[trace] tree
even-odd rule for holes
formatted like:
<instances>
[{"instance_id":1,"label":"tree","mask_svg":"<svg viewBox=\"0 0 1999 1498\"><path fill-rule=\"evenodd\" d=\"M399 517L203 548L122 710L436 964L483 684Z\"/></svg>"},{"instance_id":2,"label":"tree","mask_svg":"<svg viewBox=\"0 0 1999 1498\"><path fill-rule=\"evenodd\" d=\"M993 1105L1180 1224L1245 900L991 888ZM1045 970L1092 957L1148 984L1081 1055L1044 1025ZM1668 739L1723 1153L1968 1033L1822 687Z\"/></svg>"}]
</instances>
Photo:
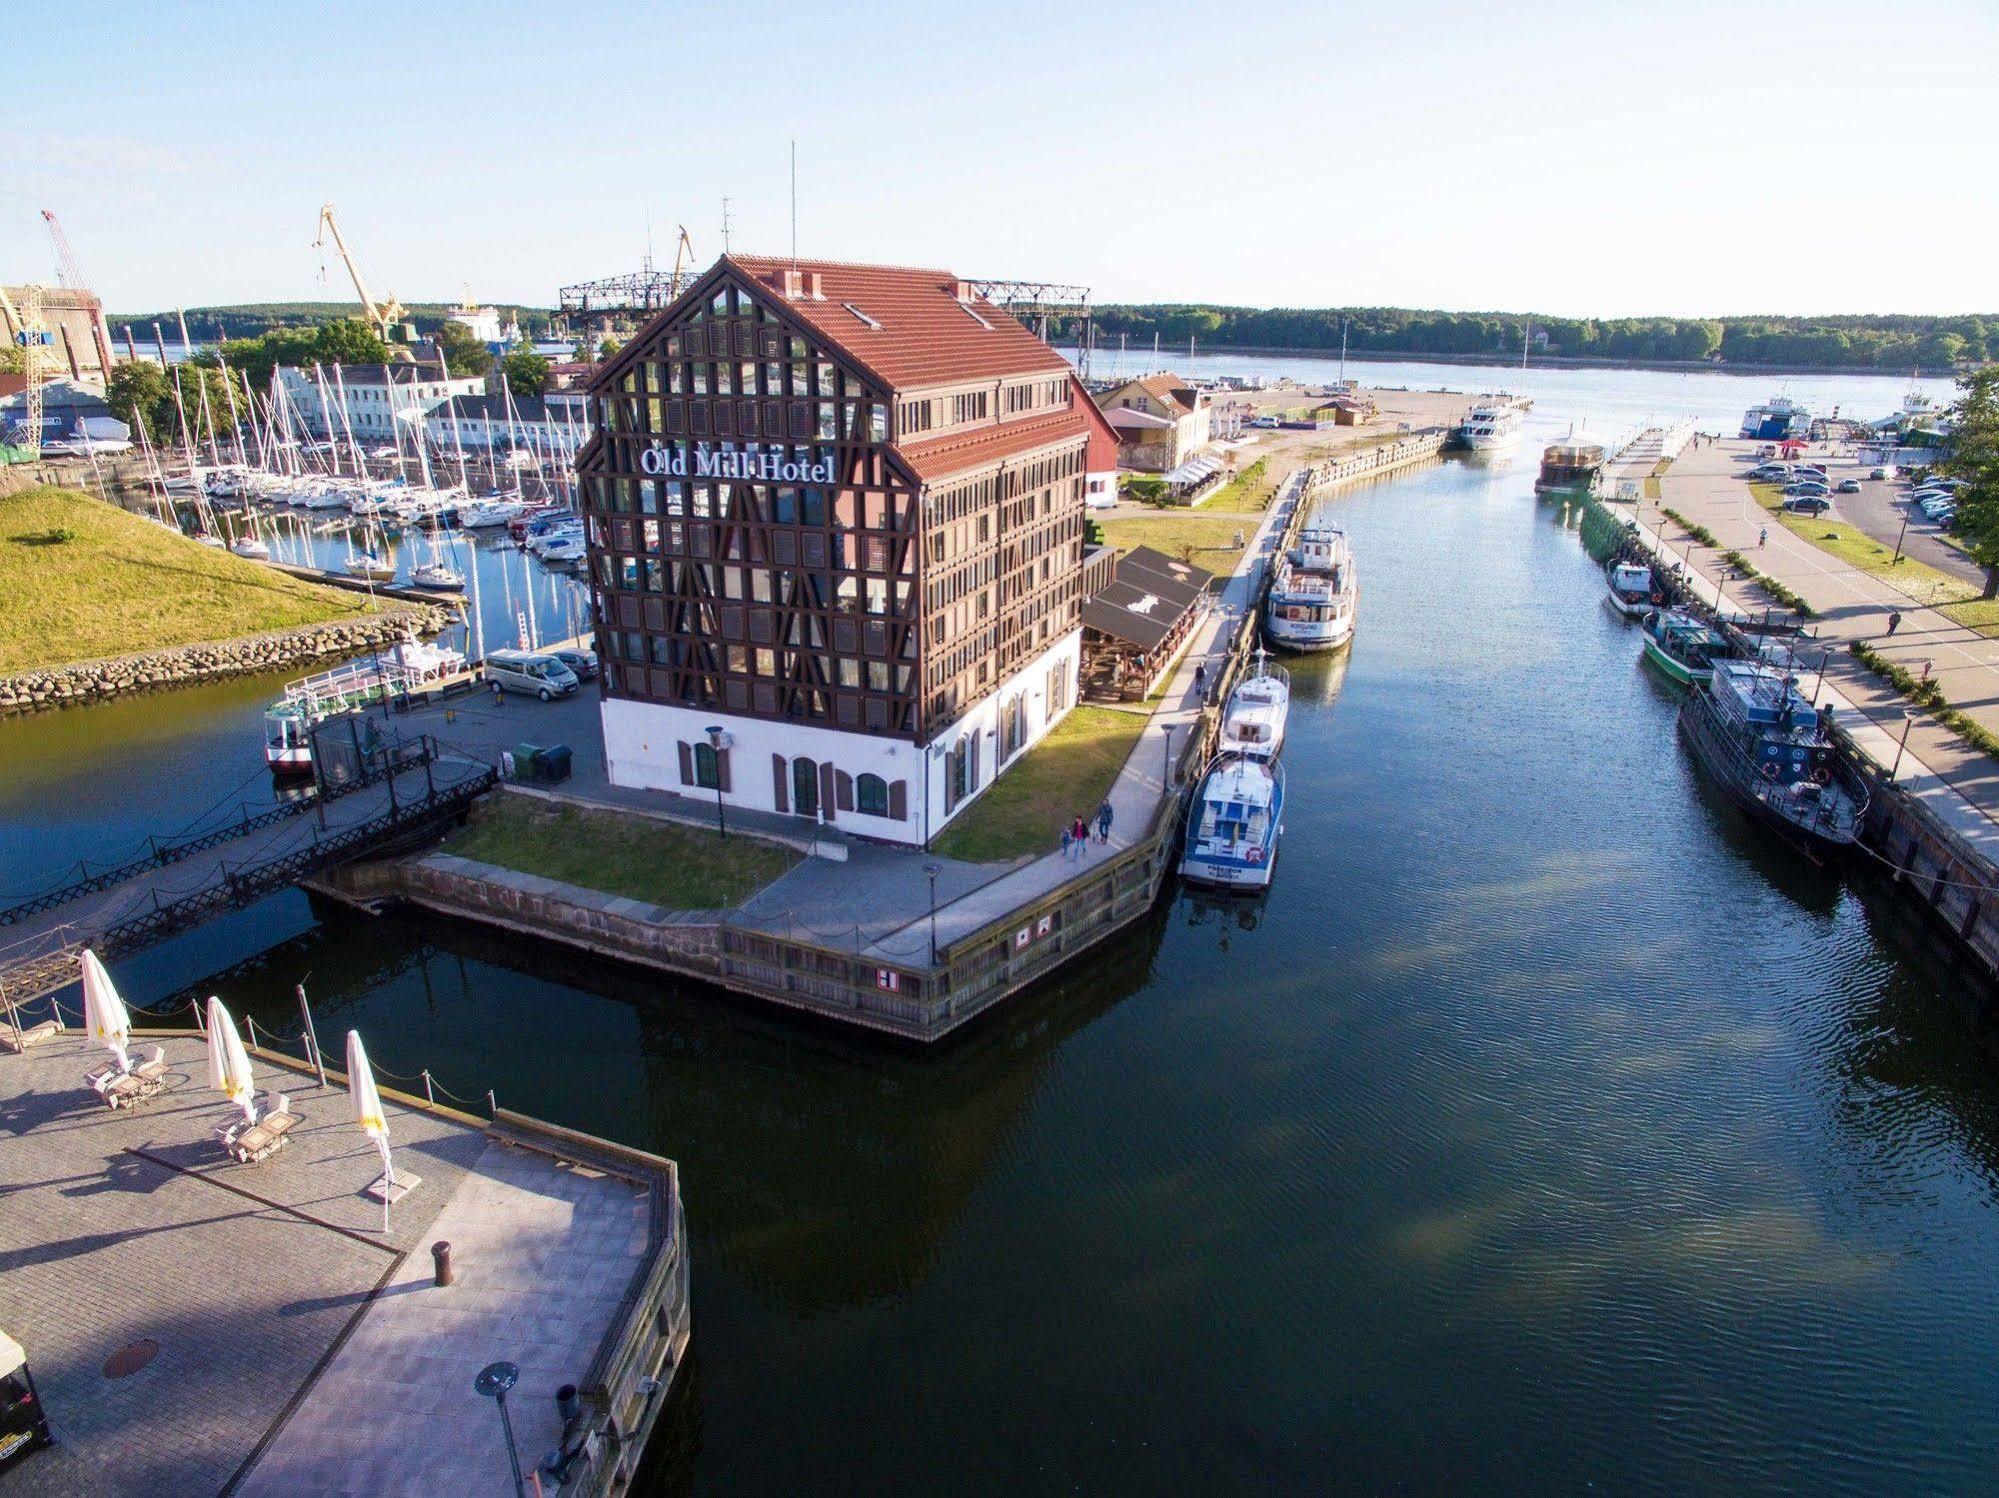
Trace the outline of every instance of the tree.
<instances>
[{"instance_id":1,"label":"tree","mask_svg":"<svg viewBox=\"0 0 1999 1498\"><path fill-rule=\"evenodd\" d=\"M1999 597L1999 365L1963 375L1958 382L1962 395L1951 411L1955 422L1942 458L1935 466L1947 474L1966 481L1958 496L1957 526L1971 556L1986 572L1983 598Z\"/></svg>"},{"instance_id":2,"label":"tree","mask_svg":"<svg viewBox=\"0 0 1999 1498\"><path fill-rule=\"evenodd\" d=\"M550 360L523 345L506 354L499 362L500 371L507 387L516 398L540 396L545 391L550 369Z\"/></svg>"},{"instance_id":3,"label":"tree","mask_svg":"<svg viewBox=\"0 0 1999 1498\"><path fill-rule=\"evenodd\" d=\"M10 342L0 345L0 373L18 374L25 372L25 352L23 348Z\"/></svg>"},{"instance_id":4,"label":"tree","mask_svg":"<svg viewBox=\"0 0 1999 1498\"><path fill-rule=\"evenodd\" d=\"M324 324L314 333L314 357L323 364L377 365L391 361L394 356L390 348L365 321L359 318L339 318Z\"/></svg>"},{"instance_id":5,"label":"tree","mask_svg":"<svg viewBox=\"0 0 1999 1498\"><path fill-rule=\"evenodd\" d=\"M127 360L116 365L107 379L106 398L115 416L136 431L143 429L147 437L157 442L160 434L156 424L157 414L162 405L171 410L172 388L164 372L158 364L144 360Z\"/></svg>"},{"instance_id":6,"label":"tree","mask_svg":"<svg viewBox=\"0 0 1999 1498\"><path fill-rule=\"evenodd\" d=\"M598 359L603 360L608 360L616 356L621 350L623 346L622 341L614 337L607 336L600 341L598 348Z\"/></svg>"},{"instance_id":7,"label":"tree","mask_svg":"<svg viewBox=\"0 0 1999 1498\"><path fill-rule=\"evenodd\" d=\"M437 331L436 342L443 353L450 374L462 377L482 377L490 374L494 361L490 349L461 322L447 321Z\"/></svg>"}]
</instances>

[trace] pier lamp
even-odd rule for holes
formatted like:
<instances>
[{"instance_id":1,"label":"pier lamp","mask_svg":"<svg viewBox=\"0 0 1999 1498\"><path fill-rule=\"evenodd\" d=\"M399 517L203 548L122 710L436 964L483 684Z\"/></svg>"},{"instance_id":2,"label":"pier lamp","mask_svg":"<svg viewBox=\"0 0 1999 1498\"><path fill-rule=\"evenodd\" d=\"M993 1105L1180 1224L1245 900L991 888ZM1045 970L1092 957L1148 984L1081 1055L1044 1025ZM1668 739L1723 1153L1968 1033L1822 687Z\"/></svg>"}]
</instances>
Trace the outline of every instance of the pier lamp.
<instances>
[{"instance_id":1,"label":"pier lamp","mask_svg":"<svg viewBox=\"0 0 1999 1498\"><path fill-rule=\"evenodd\" d=\"M1918 715L1915 711L1903 708L1904 725L1894 762L1891 768L1889 778L1892 783L1897 777L1900 763L1912 726Z\"/></svg>"},{"instance_id":2,"label":"pier lamp","mask_svg":"<svg viewBox=\"0 0 1999 1498\"><path fill-rule=\"evenodd\" d=\"M498 1361L488 1365L475 1377L474 1388L479 1395L496 1400L502 1421L516 1498L526 1498L526 1490L506 1403L506 1394L518 1382L519 1370L516 1364L508 1361Z\"/></svg>"},{"instance_id":3,"label":"pier lamp","mask_svg":"<svg viewBox=\"0 0 1999 1498\"><path fill-rule=\"evenodd\" d=\"M923 865L923 871L927 877L929 890L930 962L935 967L937 954L936 913L936 883L938 875L942 872L942 864L932 861Z\"/></svg>"},{"instance_id":4,"label":"pier lamp","mask_svg":"<svg viewBox=\"0 0 1999 1498\"><path fill-rule=\"evenodd\" d=\"M1164 788L1170 790L1172 786L1172 757L1171 753L1172 737L1177 725L1170 723L1163 725L1164 751L1162 770L1162 783Z\"/></svg>"},{"instance_id":5,"label":"pier lamp","mask_svg":"<svg viewBox=\"0 0 1999 1498\"><path fill-rule=\"evenodd\" d=\"M705 730L715 757L716 789L719 836L726 840L726 828L725 811L722 788L721 761L720 757L724 746L725 730L718 725L710 725Z\"/></svg>"}]
</instances>

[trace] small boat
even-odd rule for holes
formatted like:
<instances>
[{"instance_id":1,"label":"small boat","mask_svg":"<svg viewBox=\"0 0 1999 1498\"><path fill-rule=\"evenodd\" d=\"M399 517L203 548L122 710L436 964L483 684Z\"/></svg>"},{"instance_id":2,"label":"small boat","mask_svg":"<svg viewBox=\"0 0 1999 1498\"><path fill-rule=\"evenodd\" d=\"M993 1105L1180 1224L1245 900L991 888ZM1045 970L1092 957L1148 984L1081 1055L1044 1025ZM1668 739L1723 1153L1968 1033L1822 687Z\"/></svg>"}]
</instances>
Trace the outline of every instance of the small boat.
<instances>
[{"instance_id":1,"label":"small boat","mask_svg":"<svg viewBox=\"0 0 1999 1498\"><path fill-rule=\"evenodd\" d=\"M1511 446L1519 440L1522 426L1532 403L1526 399L1505 394L1481 397L1468 411L1458 429L1459 439L1472 451L1491 451Z\"/></svg>"},{"instance_id":2,"label":"small boat","mask_svg":"<svg viewBox=\"0 0 1999 1498\"><path fill-rule=\"evenodd\" d=\"M442 562L428 562L413 568L410 580L412 586L425 589L452 591L461 591L466 583L463 575Z\"/></svg>"},{"instance_id":3,"label":"small boat","mask_svg":"<svg viewBox=\"0 0 1999 1498\"><path fill-rule=\"evenodd\" d=\"M221 537L211 532L204 531L195 534L193 538L201 545L220 549L224 547L225 543Z\"/></svg>"},{"instance_id":4,"label":"small boat","mask_svg":"<svg viewBox=\"0 0 1999 1498\"><path fill-rule=\"evenodd\" d=\"M365 551L349 555L342 565L342 570L349 576L376 582L394 581L396 570L395 564L374 553Z\"/></svg>"},{"instance_id":5,"label":"small boat","mask_svg":"<svg viewBox=\"0 0 1999 1498\"><path fill-rule=\"evenodd\" d=\"M1220 754L1209 764L1196 794L1180 869L1181 877L1191 883L1227 889L1262 889L1270 885L1281 829L1285 773L1277 761L1240 754Z\"/></svg>"},{"instance_id":6,"label":"small boat","mask_svg":"<svg viewBox=\"0 0 1999 1498\"><path fill-rule=\"evenodd\" d=\"M1333 650L1350 643L1355 625L1358 586L1356 568L1349 541L1342 529L1309 524L1300 533L1296 550L1279 561L1265 604L1268 635L1278 646L1295 651Z\"/></svg>"},{"instance_id":7,"label":"small boat","mask_svg":"<svg viewBox=\"0 0 1999 1498\"><path fill-rule=\"evenodd\" d=\"M1665 599L1656 589L1652 568L1644 564L1615 562L1606 571L1609 602L1614 609L1628 617L1638 617L1658 607Z\"/></svg>"},{"instance_id":8,"label":"small boat","mask_svg":"<svg viewBox=\"0 0 1999 1498\"><path fill-rule=\"evenodd\" d=\"M1268 664L1263 651L1258 649L1254 673L1244 678L1232 691L1225 708L1219 734L1219 746L1222 752L1234 752L1257 758L1275 758L1281 751L1290 700L1289 674L1282 667Z\"/></svg>"},{"instance_id":9,"label":"small boat","mask_svg":"<svg viewBox=\"0 0 1999 1498\"><path fill-rule=\"evenodd\" d=\"M459 508L460 525L466 528L485 528L505 525L524 513L527 507L525 501L505 498L489 498L469 503Z\"/></svg>"},{"instance_id":10,"label":"small boat","mask_svg":"<svg viewBox=\"0 0 1999 1498\"><path fill-rule=\"evenodd\" d=\"M587 555L587 546L581 534L565 536L541 548L537 554L542 562L548 565L565 565L583 561Z\"/></svg>"},{"instance_id":11,"label":"small boat","mask_svg":"<svg viewBox=\"0 0 1999 1498\"><path fill-rule=\"evenodd\" d=\"M1733 652L1727 640L1698 617L1679 610L1655 610L1646 614L1642 621L1645 657L1671 678L1683 684L1705 683L1711 679L1715 661L1730 658Z\"/></svg>"},{"instance_id":12,"label":"small boat","mask_svg":"<svg viewBox=\"0 0 1999 1498\"><path fill-rule=\"evenodd\" d=\"M1864 782L1842 759L1831 737L1831 710L1819 711L1798 691L1794 675L1757 661L1729 659L1715 662L1709 682L1688 695L1679 712L1678 725L1696 758L1733 801L1816 864L1856 842L1870 795Z\"/></svg>"},{"instance_id":13,"label":"small boat","mask_svg":"<svg viewBox=\"0 0 1999 1498\"><path fill-rule=\"evenodd\" d=\"M463 652L407 638L389 650L286 684L282 696L265 710L265 754L268 767L281 778L313 774L313 728L325 719L430 690L465 675L468 664Z\"/></svg>"},{"instance_id":14,"label":"small boat","mask_svg":"<svg viewBox=\"0 0 1999 1498\"><path fill-rule=\"evenodd\" d=\"M271 548L266 542L253 534L245 533L231 543L229 549L237 555L253 560L268 561L271 557Z\"/></svg>"}]
</instances>

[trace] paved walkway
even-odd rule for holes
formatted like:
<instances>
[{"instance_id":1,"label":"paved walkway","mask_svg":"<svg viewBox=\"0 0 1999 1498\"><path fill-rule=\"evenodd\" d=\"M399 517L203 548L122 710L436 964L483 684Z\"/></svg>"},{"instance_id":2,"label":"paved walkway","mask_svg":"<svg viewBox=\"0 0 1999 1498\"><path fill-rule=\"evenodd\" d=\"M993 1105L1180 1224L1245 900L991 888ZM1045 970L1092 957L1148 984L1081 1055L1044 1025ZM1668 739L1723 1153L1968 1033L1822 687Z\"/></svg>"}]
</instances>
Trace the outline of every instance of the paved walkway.
<instances>
[{"instance_id":1,"label":"paved walkway","mask_svg":"<svg viewBox=\"0 0 1999 1498\"><path fill-rule=\"evenodd\" d=\"M142 1039L166 1050L170 1090L136 1109L112 1113L82 1083L105 1053L69 1036L0 1061L0 1320L26 1347L59 1442L0 1479L6 1494L217 1493L268 1439L240 1491L257 1493L484 1494L511 1490L496 1410L470 1384L487 1361L513 1359L523 1370L511 1407L524 1467L532 1468L560 1437L553 1391L584 1374L628 1284L646 1265L648 1186L504 1143L478 1126L386 1103L398 1170L423 1177L382 1235L380 1205L359 1193L380 1172L375 1146L353 1125L345 1092L257 1061L259 1086L284 1090L302 1120L285 1149L259 1167L227 1162L212 1135L237 1110L206 1086L205 1045L192 1035ZM102 1371L112 1352L143 1338L159 1345L150 1364L123 1378ZM431 1286L429 1242L453 1241L459 1284Z\"/></svg>"},{"instance_id":2,"label":"paved walkway","mask_svg":"<svg viewBox=\"0 0 1999 1498\"><path fill-rule=\"evenodd\" d=\"M1906 700L1854 660L1846 647L1855 639L1866 641L1914 673L1928 660L1947 698L1983 724L1999 732L1999 641L1987 639L1911 599L1892 579L1857 569L1779 525L1738 478L1759 444L1733 441L1693 447L1661 478L1662 503L1640 501L1638 519L1675 556L1689 557L1711 598L1719 591L1736 611L1758 615L1769 603L1753 585L1728 578L1718 550L1698 545L1661 513L1667 507L1713 533L1721 551L1738 549L1762 571L1795 590L1819 612L1799 650L1800 669L1815 679L1824 662L1822 698L1832 697L1847 728L1883 766L1893 765L1906 723L1908 736L1899 778L1936 812L1999 859L1999 763L1971 748L1927 714L1905 719ZM1885 635L1889 612L1900 611L1904 618L1892 640ZM1768 543L1759 549L1758 534L1767 528Z\"/></svg>"}]
</instances>

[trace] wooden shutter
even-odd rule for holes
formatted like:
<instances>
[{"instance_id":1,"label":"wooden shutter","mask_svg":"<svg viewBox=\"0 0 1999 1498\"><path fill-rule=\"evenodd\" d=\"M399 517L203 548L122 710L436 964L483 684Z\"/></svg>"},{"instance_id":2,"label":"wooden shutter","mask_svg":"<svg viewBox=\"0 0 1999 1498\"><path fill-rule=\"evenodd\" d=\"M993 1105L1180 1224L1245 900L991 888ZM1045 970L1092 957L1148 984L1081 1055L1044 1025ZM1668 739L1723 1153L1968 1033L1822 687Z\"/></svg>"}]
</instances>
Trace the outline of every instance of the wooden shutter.
<instances>
[{"instance_id":1,"label":"wooden shutter","mask_svg":"<svg viewBox=\"0 0 1999 1498\"><path fill-rule=\"evenodd\" d=\"M836 799L835 772L830 762L822 762L819 768L821 792L820 797L822 814L827 821L833 820L833 813L836 807L845 807L845 803Z\"/></svg>"},{"instance_id":2,"label":"wooden shutter","mask_svg":"<svg viewBox=\"0 0 1999 1498\"><path fill-rule=\"evenodd\" d=\"M897 780L890 783L888 804L890 818L899 821L907 819L907 781Z\"/></svg>"},{"instance_id":3,"label":"wooden shutter","mask_svg":"<svg viewBox=\"0 0 1999 1498\"><path fill-rule=\"evenodd\" d=\"M789 812L787 762L782 755L772 754L772 762L775 809L781 814Z\"/></svg>"},{"instance_id":4,"label":"wooden shutter","mask_svg":"<svg viewBox=\"0 0 1999 1498\"><path fill-rule=\"evenodd\" d=\"M688 742L679 742L677 746L679 763L680 780L683 785L694 785L695 781L692 747Z\"/></svg>"},{"instance_id":5,"label":"wooden shutter","mask_svg":"<svg viewBox=\"0 0 1999 1498\"><path fill-rule=\"evenodd\" d=\"M840 811L850 811L854 809L853 789L853 778L845 772L836 770L834 776L836 796L835 803Z\"/></svg>"},{"instance_id":6,"label":"wooden shutter","mask_svg":"<svg viewBox=\"0 0 1999 1498\"><path fill-rule=\"evenodd\" d=\"M730 767L732 751L727 748L717 752L718 780L720 790L726 793L732 791Z\"/></svg>"}]
</instances>

